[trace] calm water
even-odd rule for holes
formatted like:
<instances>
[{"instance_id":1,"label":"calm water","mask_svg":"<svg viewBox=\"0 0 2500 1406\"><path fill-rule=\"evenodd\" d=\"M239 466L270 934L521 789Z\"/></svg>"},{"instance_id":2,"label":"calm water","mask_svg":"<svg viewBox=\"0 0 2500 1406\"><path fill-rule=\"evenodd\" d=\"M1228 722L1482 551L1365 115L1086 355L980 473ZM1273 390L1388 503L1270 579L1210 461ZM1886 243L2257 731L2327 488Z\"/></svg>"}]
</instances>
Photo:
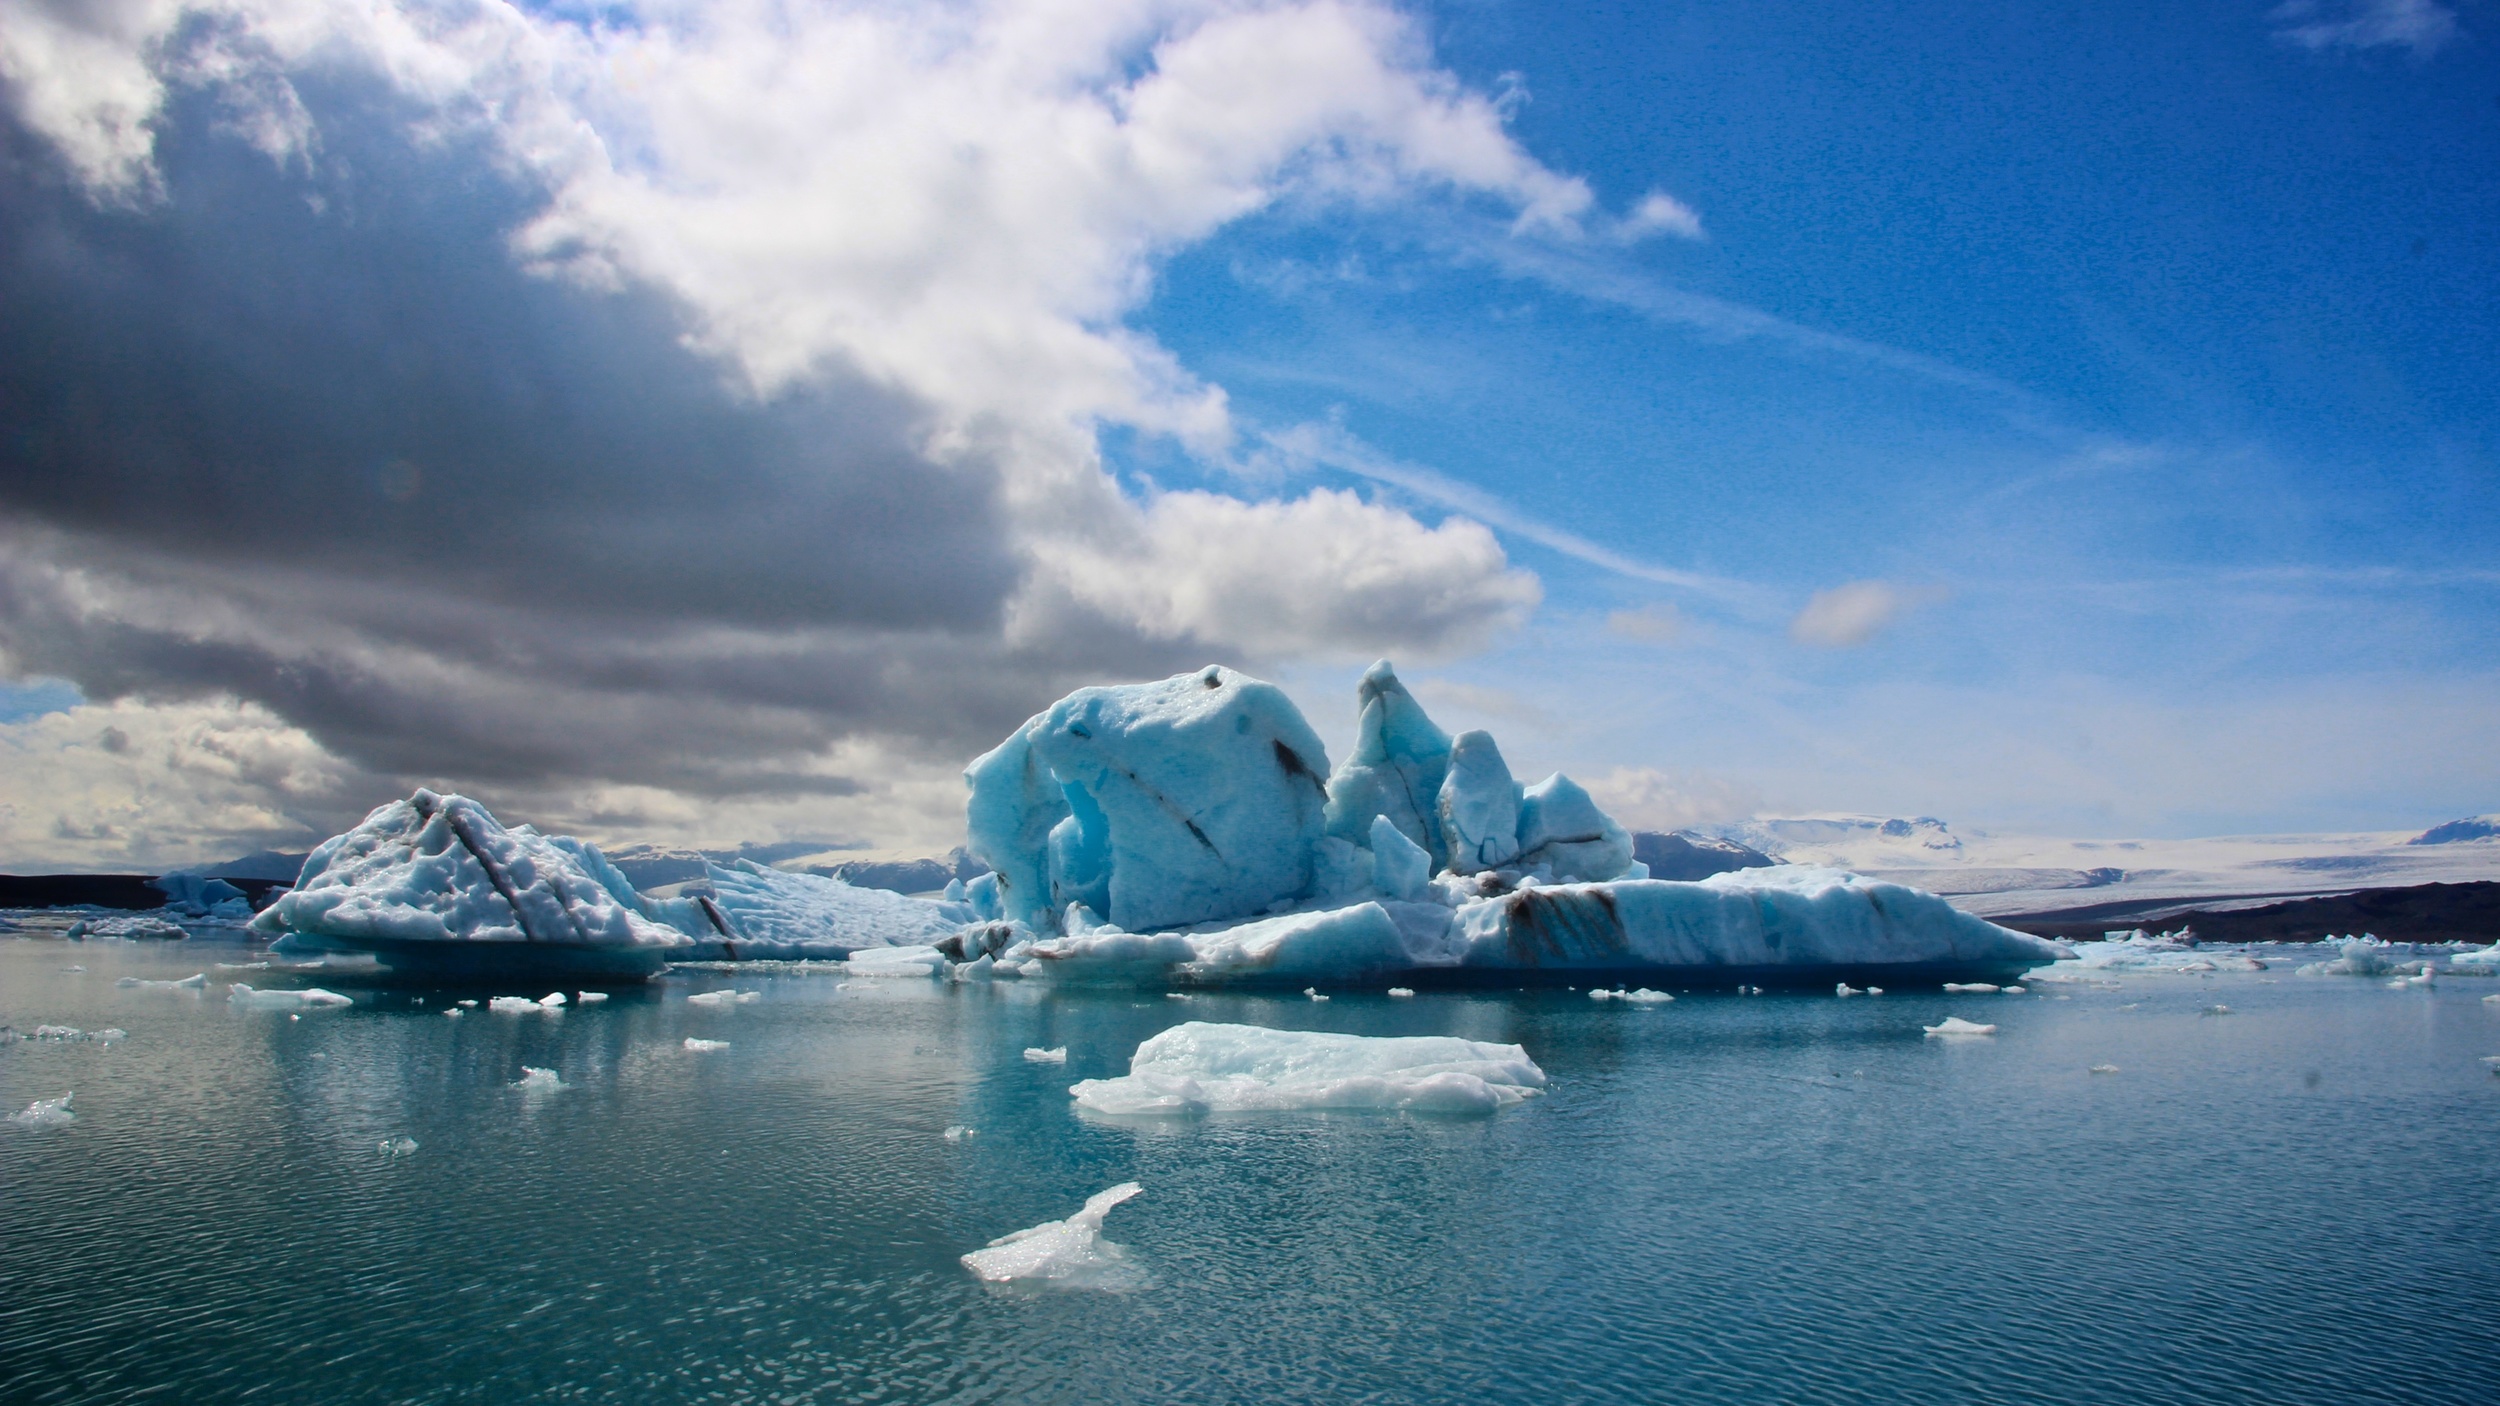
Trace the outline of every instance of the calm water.
<instances>
[{"instance_id":1,"label":"calm water","mask_svg":"<svg viewBox=\"0 0 2500 1406\"><path fill-rule=\"evenodd\" d=\"M1696 997L1641 1010L1565 992L1195 1000L741 974L760 1002L710 1011L683 998L733 981L700 973L560 1016L445 1016L402 997L289 1019L196 994L115 988L119 975L289 983L210 965L258 956L237 948L0 940L0 1021L126 1029L122 1043L0 1045L0 1100L12 1110L74 1088L76 1124L41 1132L0 1124L0 1399L234 1401L2059 1401L2500 1401L2500 1082L2500 1012L2485 981L2401 993L2358 979L2147 977L2050 996ZM1073 1116L1065 1085L1122 1070L1138 1040L1188 1017L1370 1033L1442 1033L1524 1044L1555 1082L1550 1095L1487 1121L1308 1115L1123 1126ZM1156 1282L1131 1295L984 1286L955 1257L1132 1177L1146 1189L1108 1223ZM1996 1039L1948 1046L1918 1030L1948 1012L2000 1023ZM512 1088L526 1064L557 1068L571 1088L543 1096ZM1022 1060L1027 1045L1068 1046L1064 1069ZM711 1055L683 1050L688 1034L731 1042Z\"/></svg>"}]
</instances>

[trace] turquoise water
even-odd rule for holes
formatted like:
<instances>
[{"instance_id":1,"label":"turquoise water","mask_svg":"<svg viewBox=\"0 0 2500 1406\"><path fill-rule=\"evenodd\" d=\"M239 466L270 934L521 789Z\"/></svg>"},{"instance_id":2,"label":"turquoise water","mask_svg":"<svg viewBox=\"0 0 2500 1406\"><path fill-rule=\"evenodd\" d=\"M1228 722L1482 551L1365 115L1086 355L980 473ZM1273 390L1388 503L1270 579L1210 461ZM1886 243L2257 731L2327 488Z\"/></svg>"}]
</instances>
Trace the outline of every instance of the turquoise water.
<instances>
[{"instance_id":1,"label":"turquoise water","mask_svg":"<svg viewBox=\"0 0 2500 1406\"><path fill-rule=\"evenodd\" d=\"M560 1016L444 1015L403 995L290 1019L207 995L115 988L120 975L291 983L210 965L260 955L227 947L0 940L0 1021L126 1030L121 1042L0 1044L0 1099L10 1111L74 1088L76 1123L38 1132L0 1124L0 1400L1106 1402L2049 1401L2492 1402L2500 1397L2500 1087L2479 1057L2500 1053L2500 985L2459 980L2423 993L2356 979L2148 976L2049 996L1693 996L1646 1010L1568 992L1165 998L796 975L691 973ZM1118 1125L1074 1116L1065 1085L1121 1071L1139 1039L1186 1018L1372 1033L1437 1033L1524 1044L1554 1082L1550 1094L1486 1120L1300 1115ZM1107 1225L1154 1282L1130 1294L994 1286L973 1280L955 1257L1128 1178L1145 1186ZM1946 1045L1919 1032L1947 1012L2000 1024L1994 1039ZM707 1011L684 996L729 985L763 992L756 1003ZM556 1068L570 1088L544 1095L512 1088L526 1066ZM1068 1047L1065 1068L1024 1061L1033 1045Z\"/></svg>"}]
</instances>

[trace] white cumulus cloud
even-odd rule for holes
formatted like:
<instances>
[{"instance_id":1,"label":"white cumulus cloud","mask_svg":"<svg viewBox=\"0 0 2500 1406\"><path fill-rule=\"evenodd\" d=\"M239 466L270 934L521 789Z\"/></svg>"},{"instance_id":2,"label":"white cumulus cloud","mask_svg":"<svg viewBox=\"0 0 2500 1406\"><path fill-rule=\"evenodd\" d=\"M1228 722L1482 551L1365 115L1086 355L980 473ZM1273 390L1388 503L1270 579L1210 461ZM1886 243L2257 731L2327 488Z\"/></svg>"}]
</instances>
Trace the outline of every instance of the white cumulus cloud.
<instances>
[{"instance_id":1,"label":"white cumulus cloud","mask_svg":"<svg viewBox=\"0 0 2500 1406\"><path fill-rule=\"evenodd\" d=\"M1816 593L1790 623L1790 636L1798 642L1831 648L1849 648L1865 643L1908 611L1941 599L1942 592L1933 588L1911 587L1880 580L1861 580Z\"/></svg>"}]
</instances>

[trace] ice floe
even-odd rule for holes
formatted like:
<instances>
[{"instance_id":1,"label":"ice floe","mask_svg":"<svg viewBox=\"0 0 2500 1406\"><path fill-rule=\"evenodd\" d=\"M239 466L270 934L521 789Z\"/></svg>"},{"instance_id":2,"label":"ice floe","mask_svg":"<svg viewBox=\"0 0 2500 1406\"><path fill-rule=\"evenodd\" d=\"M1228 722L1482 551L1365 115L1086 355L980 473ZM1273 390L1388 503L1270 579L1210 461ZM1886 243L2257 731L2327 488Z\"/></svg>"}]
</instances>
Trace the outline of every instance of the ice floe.
<instances>
[{"instance_id":1,"label":"ice floe","mask_svg":"<svg viewBox=\"0 0 2500 1406\"><path fill-rule=\"evenodd\" d=\"M118 1028L89 1031L68 1025L47 1023L40 1024L31 1032L22 1032L0 1025L0 1041L26 1041L56 1043L112 1043L126 1039L126 1032Z\"/></svg>"},{"instance_id":2,"label":"ice floe","mask_svg":"<svg viewBox=\"0 0 2500 1406\"><path fill-rule=\"evenodd\" d=\"M1142 1192L1139 1182L1125 1182L1090 1197L1079 1211L1065 1220L1046 1222L993 1240L985 1248L961 1256L961 1262L982 1279L995 1282L1032 1281L1063 1287L1124 1288L1141 1286L1145 1276L1131 1263L1124 1247L1099 1238L1103 1222L1109 1211Z\"/></svg>"},{"instance_id":3,"label":"ice floe","mask_svg":"<svg viewBox=\"0 0 2500 1406\"><path fill-rule=\"evenodd\" d=\"M1998 1027L1994 1024L1984 1024L1968 1021L1958 1017L1949 1016L1936 1025L1923 1027L1925 1035L1930 1038L1963 1038L1991 1036L1997 1033Z\"/></svg>"},{"instance_id":4,"label":"ice floe","mask_svg":"<svg viewBox=\"0 0 2500 1406\"><path fill-rule=\"evenodd\" d=\"M491 1012L505 1014L541 1014L556 1013L557 1008L546 1006L532 998L505 996L497 996L488 1000L487 1007Z\"/></svg>"},{"instance_id":5,"label":"ice floe","mask_svg":"<svg viewBox=\"0 0 2500 1406\"><path fill-rule=\"evenodd\" d=\"M241 982L229 985L229 999L233 1004L268 1009L302 1009L347 1007L353 1004L351 997L317 987L293 990L261 989Z\"/></svg>"},{"instance_id":6,"label":"ice floe","mask_svg":"<svg viewBox=\"0 0 2500 1406\"><path fill-rule=\"evenodd\" d=\"M63 1126L76 1121L76 1115L70 1107L74 1094L64 1093L56 1098L35 1100L25 1109L8 1117L11 1123L30 1130L38 1130Z\"/></svg>"},{"instance_id":7,"label":"ice floe","mask_svg":"<svg viewBox=\"0 0 2500 1406\"><path fill-rule=\"evenodd\" d=\"M1638 1005L1659 1004L1674 1001L1672 994L1648 988L1626 989L1619 988L1613 989L1592 988L1588 993L1591 999L1602 1001L1612 1000Z\"/></svg>"},{"instance_id":8,"label":"ice floe","mask_svg":"<svg viewBox=\"0 0 2500 1406\"><path fill-rule=\"evenodd\" d=\"M2331 960L2305 964L2295 969L2295 975L2305 976L2351 975L2358 976L2382 976L2394 971L2394 963L2390 955L2390 944L2369 934L2347 936L2337 943L2338 957Z\"/></svg>"},{"instance_id":9,"label":"ice floe","mask_svg":"<svg viewBox=\"0 0 2500 1406\"><path fill-rule=\"evenodd\" d=\"M729 1008L762 1000L762 992L758 990L741 991L729 990L716 990L690 994L687 998L688 1004L714 1008Z\"/></svg>"},{"instance_id":10,"label":"ice floe","mask_svg":"<svg viewBox=\"0 0 2500 1406\"><path fill-rule=\"evenodd\" d=\"M180 941L189 939L189 932L176 923L148 914L76 920L62 934L69 940L137 940Z\"/></svg>"},{"instance_id":11,"label":"ice floe","mask_svg":"<svg viewBox=\"0 0 2500 1406\"><path fill-rule=\"evenodd\" d=\"M1065 1064L1068 1052L1065 1046L1051 1048L1035 1047L1028 1047L1023 1050L1023 1057L1027 1062L1053 1064Z\"/></svg>"},{"instance_id":12,"label":"ice floe","mask_svg":"<svg viewBox=\"0 0 2500 1406\"><path fill-rule=\"evenodd\" d=\"M1124 1077L1081 1081L1070 1089L1079 1107L1095 1113L1122 1116L1181 1116L1205 1113L1338 1110L1486 1114L1542 1091L1546 1077L1521 1047L1442 1036L1376 1037L1191 1021L1164 1031L1140 1044Z\"/></svg>"}]
</instances>

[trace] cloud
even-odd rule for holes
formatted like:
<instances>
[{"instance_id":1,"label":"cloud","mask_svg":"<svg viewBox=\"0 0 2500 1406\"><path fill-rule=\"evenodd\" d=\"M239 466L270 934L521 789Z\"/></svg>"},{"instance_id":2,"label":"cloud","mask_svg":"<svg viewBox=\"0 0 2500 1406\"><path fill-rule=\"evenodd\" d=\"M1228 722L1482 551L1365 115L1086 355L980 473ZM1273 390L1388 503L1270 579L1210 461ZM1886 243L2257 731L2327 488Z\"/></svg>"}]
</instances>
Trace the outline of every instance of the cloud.
<instances>
[{"instance_id":1,"label":"cloud","mask_svg":"<svg viewBox=\"0 0 2500 1406\"><path fill-rule=\"evenodd\" d=\"M2431 0L2292 0L2268 13L2277 39L2315 52L2338 49L2403 48L2424 59L2460 35L2455 11Z\"/></svg>"},{"instance_id":2,"label":"cloud","mask_svg":"<svg viewBox=\"0 0 2500 1406\"><path fill-rule=\"evenodd\" d=\"M1585 784L1592 795L1615 819L1634 830L1669 831L1748 818L1760 808L1760 794L1731 779L1695 773L1672 773L1650 768L1617 767L1604 776Z\"/></svg>"},{"instance_id":3,"label":"cloud","mask_svg":"<svg viewBox=\"0 0 2500 1406\"><path fill-rule=\"evenodd\" d=\"M1633 609L1616 610L1606 617L1607 633L1623 638L1653 644L1672 644L1684 637L1689 627L1684 615L1671 604L1659 603Z\"/></svg>"},{"instance_id":4,"label":"cloud","mask_svg":"<svg viewBox=\"0 0 2500 1406\"><path fill-rule=\"evenodd\" d=\"M0 423L0 677L61 676L101 707L219 708L301 730L348 788L465 784L560 814L699 826L706 811L811 833L881 797L926 829L934 778L1070 685L1205 663L1466 650L1524 619L1540 593L1487 529L1325 489L1273 501L1124 491L1103 469L1095 438L1106 425L1166 436L1219 463L1236 435L1223 394L1129 325L1163 259L1258 208L1490 206L1523 235L1568 243L1609 227L1581 181L1538 164L1506 133L1501 104L1434 67L1420 28L1389 7L1344 1L1066 5L1037 0L941 7L762 2L539 10L468 0L35 0L0 10Z\"/></svg>"},{"instance_id":5,"label":"cloud","mask_svg":"<svg viewBox=\"0 0 2500 1406\"><path fill-rule=\"evenodd\" d=\"M1608 232L1616 242L1630 244L1664 233L1690 240L1703 240L1706 235L1699 215L1688 206L1662 191L1651 190Z\"/></svg>"},{"instance_id":6,"label":"cloud","mask_svg":"<svg viewBox=\"0 0 2500 1406\"><path fill-rule=\"evenodd\" d=\"M1850 648L1865 643L1908 611L1944 598L1941 589L1908 587L1878 579L1847 583L1815 594L1790 623L1790 636L1797 642L1831 648Z\"/></svg>"}]
</instances>

